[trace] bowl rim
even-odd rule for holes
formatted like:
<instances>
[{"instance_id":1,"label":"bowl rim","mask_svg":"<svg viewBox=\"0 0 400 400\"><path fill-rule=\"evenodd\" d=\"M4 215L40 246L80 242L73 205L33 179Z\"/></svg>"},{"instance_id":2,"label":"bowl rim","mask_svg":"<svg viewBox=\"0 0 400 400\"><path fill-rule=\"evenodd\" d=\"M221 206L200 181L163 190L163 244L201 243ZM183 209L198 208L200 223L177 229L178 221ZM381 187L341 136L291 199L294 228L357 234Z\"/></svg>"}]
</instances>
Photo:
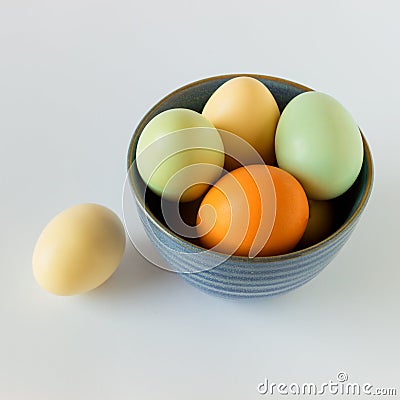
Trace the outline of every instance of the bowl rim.
<instances>
[{"instance_id":1,"label":"bowl rim","mask_svg":"<svg viewBox=\"0 0 400 400\"><path fill-rule=\"evenodd\" d=\"M139 132L143 131L145 121L148 116L173 96L186 89L206 83L222 79L231 79L237 77L246 76L258 79L263 79L293 86L304 91L315 91L304 85L282 78L260 74L246 73L237 73L212 76L195 81L178 88L168 94L162 98L146 112L133 132L128 149L127 160L127 171L129 175L129 183L134 191L136 204L142 209L148 219L160 230L171 239L178 242L184 247L192 252L205 251L219 257L226 257L227 255L202 247L187 240L178 235L162 224L148 207L144 200L140 196L132 173L133 157L134 148L139 136ZM319 242L311 246L302 249L279 255L269 256L258 256L251 258L244 256L230 255L229 258L238 262L247 262L251 260L256 263L262 263L293 259L312 253L319 248L325 247L350 226L358 217L366 205L371 193L374 179L374 172L372 155L366 139L360 128L359 129L362 138L364 153L367 164L367 183L362 197L359 204L347 221L326 238Z\"/></svg>"}]
</instances>

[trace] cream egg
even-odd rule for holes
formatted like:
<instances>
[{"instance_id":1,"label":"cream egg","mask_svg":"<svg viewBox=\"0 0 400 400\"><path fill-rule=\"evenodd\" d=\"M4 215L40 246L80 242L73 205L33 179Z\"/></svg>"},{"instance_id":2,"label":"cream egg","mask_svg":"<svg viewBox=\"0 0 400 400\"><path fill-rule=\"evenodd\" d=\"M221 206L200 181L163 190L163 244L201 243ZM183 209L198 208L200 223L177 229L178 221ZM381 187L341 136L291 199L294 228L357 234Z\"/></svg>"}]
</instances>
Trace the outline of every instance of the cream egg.
<instances>
[{"instance_id":1,"label":"cream egg","mask_svg":"<svg viewBox=\"0 0 400 400\"><path fill-rule=\"evenodd\" d=\"M226 152L229 156L226 160L225 166L229 171L241 165L235 160L240 159L240 164L247 165L259 162L259 155L268 164L274 164L275 160L274 140L276 127L280 116L280 111L273 95L263 83L253 77L241 76L229 80L219 87L211 96L205 105L202 113L220 131ZM253 147L255 151L244 155L243 144L231 137L227 132L232 133L240 138Z\"/></svg>"},{"instance_id":2,"label":"cream egg","mask_svg":"<svg viewBox=\"0 0 400 400\"><path fill-rule=\"evenodd\" d=\"M53 218L43 230L34 249L32 262L34 276L39 285L49 292L59 295L72 295L87 292L99 286L111 276L117 268L123 256L126 242L124 228L120 220L114 212L100 205L94 204L80 204L67 209Z\"/></svg>"}]
</instances>

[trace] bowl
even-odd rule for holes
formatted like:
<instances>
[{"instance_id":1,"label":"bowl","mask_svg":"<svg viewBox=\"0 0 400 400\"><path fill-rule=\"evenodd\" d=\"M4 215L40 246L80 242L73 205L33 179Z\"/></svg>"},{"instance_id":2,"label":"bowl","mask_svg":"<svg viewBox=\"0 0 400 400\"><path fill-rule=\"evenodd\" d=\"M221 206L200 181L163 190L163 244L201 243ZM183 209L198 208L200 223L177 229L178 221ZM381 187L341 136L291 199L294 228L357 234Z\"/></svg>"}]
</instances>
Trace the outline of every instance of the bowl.
<instances>
[{"instance_id":1,"label":"bowl","mask_svg":"<svg viewBox=\"0 0 400 400\"><path fill-rule=\"evenodd\" d=\"M143 195L144 183L139 176L134 159L139 136L148 122L156 115L168 109L182 107L201 112L208 99L217 88L230 79L239 76L250 76L259 80L269 88L275 98L281 112L290 100L301 93L312 89L294 82L274 77L250 74L233 74L212 77L195 82L180 88L166 96L147 112L134 132L129 148L127 162L130 183L140 218L144 224L145 231L155 248L169 266L191 285L210 294L233 298L253 298L270 296L285 293L303 285L312 279L323 270L336 255L350 237L366 206L372 189L373 177L373 163L370 150L363 134L364 157L362 167L357 180L347 192L335 200L337 204L336 229L330 236L313 246L277 256L251 258L236 256L228 257L216 252L208 251L198 245L175 234L164 222L160 210L160 203L154 194Z\"/></svg>"}]
</instances>

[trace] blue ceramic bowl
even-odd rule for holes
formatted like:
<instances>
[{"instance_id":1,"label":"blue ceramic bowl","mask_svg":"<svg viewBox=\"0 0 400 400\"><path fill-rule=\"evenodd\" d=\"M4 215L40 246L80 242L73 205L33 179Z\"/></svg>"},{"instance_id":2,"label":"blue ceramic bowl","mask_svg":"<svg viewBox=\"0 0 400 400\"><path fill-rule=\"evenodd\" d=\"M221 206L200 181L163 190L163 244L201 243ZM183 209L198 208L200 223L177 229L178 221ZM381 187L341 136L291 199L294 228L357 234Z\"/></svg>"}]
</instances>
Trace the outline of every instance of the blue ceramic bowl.
<instances>
[{"instance_id":1,"label":"blue ceramic bowl","mask_svg":"<svg viewBox=\"0 0 400 400\"><path fill-rule=\"evenodd\" d=\"M134 157L139 136L146 125L154 116L167 109L183 107L200 112L213 92L229 79L240 75L216 76L192 83L173 92L157 103L144 117L135 131L129 147L128 160L129 180L135 194L139 214L144 224L146 232L156 249L171 267L172 270L178 271L182 278L192 285L211 294L227 297L240 298L250 298L270 296L290 291L306 283L316 276L336 255L351 235L366 205L372 189L373 175L373 166L371 154L367 142L363 136L364 156L362 168L357 180L347 192L336 200L338 213L335 232L324 240L310 247L279 256L249 258L236 256L225 257L215 252L205 252L203 248L175 234L164 224L160 211L160 206L155 195L143 196L143 183L135 166ZM245 74L258 79L267 86L274 96L281 111L291 99L303 92L313 89L282 79L260 75ZM200 268L205 270L193 273L187 273ZM216 265L224 261L216 267L208 269L210 265Z\"/></svg>"}]
</instances>

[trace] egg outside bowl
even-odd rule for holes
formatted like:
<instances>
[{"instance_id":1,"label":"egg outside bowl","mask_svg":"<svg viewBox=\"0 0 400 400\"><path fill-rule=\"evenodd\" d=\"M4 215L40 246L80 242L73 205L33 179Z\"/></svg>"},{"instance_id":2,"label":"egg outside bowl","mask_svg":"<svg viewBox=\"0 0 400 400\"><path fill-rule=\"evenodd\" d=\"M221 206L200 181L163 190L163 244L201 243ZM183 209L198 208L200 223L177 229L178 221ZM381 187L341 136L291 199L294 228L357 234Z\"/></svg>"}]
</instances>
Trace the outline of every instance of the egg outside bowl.
<instances>
[{"instance_id":1,"label":"egg outside bowl","mask_svg":"<svg viewBox=\"0 0 400 400\"><path fill-rule=\"evenodd\" d=\"M313 90L302 85L279 78L250 74L233 74L208 78L190 84L176 90L159 101L144 117L135 131L129 147L128 158L129 181L134 193L137 209L144 226L146 233L156 249L171 268L190 284L210 294L233 298L253 298L270 296L285 293L305 284L322 271L336 255L349 238L359 220L371 194L373 179L373 164L370 150L363 135L364 157L362 167L357 180L347 192L336 200L337 218L337 227L334 233L322 241L310 247L279 256L249 258L237 256L226 257L216 252L209 251L175 234L163 222L156 196L151 195L144 198L143 191L144 184L139 175L134 160L138 139L146 124L156 115L168 109L182 107L201 112L208 99L217 88L230 79L239 76L250 76L259 80L269 88L275 98L281 112L291 99L303 92ZM205 269L200 272L189 272L198 271L199 267ZM217 266L209 269L212 264Z\"/></svg>"}]
</instances>

